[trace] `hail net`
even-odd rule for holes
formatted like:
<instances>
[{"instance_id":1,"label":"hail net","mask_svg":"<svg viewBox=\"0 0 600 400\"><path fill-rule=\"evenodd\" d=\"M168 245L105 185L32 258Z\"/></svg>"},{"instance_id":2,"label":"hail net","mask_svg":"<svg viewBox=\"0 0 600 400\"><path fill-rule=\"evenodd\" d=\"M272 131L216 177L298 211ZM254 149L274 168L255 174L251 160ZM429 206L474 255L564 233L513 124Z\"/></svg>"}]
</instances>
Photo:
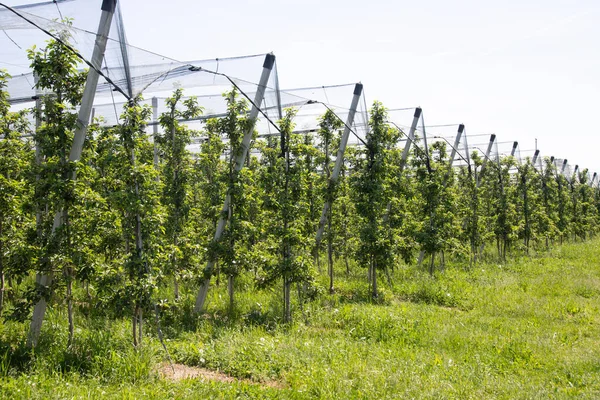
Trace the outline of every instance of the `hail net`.
<instances>
[{"instance_id":1,"label":"hail net","mask_svg":"<svg viewBox=\"0 0 600 400\"><path fill-rule=\"evenodd\" d=\"M425 120L424 113L421 113L421 117L417 123L414 135L414 139L410 140L410 130L414 120L415 108L399 108L388 110L388 117L391 122L404 133L400 141L403 148L408 144L412 147L416 146L424 152L426 151L434 157L439 156L438 151L433 149L442 146L435 146L436 143L442 144L446 152L445 159L455 168L460 168L467 167L470 163L470 157L467 133L464 128L459 136L459 130L460 124L426 125Z\"/></svg>"},{"instance_id":2,"label":"hail net","mask_svg":"<svg viewBox=\"0 0 600 400\"><path fill-rule=\"evenodd\" d=\"M451 162L453 167L458 168L466 167L470 162L470 157L468 149L468 139L466 129L459 133L460 124L445 124L441 125L432 125L421 127L424 129L427 138L428 146L432 146L436 143L442 144L446 149L447 157Z\"/></svg>"},{"instance_id":3,"label":"hail net","mask_svg":"<svg viewBox=\"0 0 600 400\"><path fill-rule=\"evenodd\" d=\"M156 118L167 110L166 99L177 89L183 89L185 99L194 96L203 110L201 117L182 122L199 132L190 150L198 150L202 141L202 124L208 119L224 116L228 108L223 93L235 87L248 99L254 100L258 89L266 54L187 61L180 61L131 45L127 41L123 16L118 4L111 27L101 71L111 82L101 76L97 87L92 114L104 127L118 124L123 107L132 96L143 95L143 103L153 108L153 118L148 127L148 133L160 131ZM0 6L0 68L7 70L11 76L7 88L13 109L32 109L35 105L35 97L43 93L36 90L34 77L26 51L34 46L42 49L51 37L42 30L64 37L66 33L72 46L86 61L92 58L101 11L102 0L58 0L36 3L14 1L8 4L19 14ZM329 108L343 121L347 120L355 88L354 84L280 90L276 63L267 81L262 102L256 105L260 110L256 128L262 138L277 133L277 123L286 107L295 107L298 111L295 121L297 133L309 133L317 130L320 116ZM351 124L350 145L365 139L368 128L368 116L364 92L360 99L355 117ZM82 60L81 69L88 68Z\"/></svg>"}]
</instances>

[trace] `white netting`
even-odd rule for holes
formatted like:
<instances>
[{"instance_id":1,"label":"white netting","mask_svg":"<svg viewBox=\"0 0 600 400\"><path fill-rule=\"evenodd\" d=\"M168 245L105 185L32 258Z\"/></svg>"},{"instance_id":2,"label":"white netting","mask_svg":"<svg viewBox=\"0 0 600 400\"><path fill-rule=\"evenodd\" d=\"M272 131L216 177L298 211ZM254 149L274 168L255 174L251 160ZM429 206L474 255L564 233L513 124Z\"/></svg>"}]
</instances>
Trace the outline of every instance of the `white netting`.
<instances>
[{"instance_id":1,"label":"white netting","mask_svg":"<svg viewBox=\"0 0 600 400\"><path fill-rule=\"evenodd\" d=\"M441 125L431 125L425 126L428 145L431 146L435 143L438 142L445 144L448 159L451 160L454 167L463 167L468 165L469 159L470 157L468 153L467 134L463 127L462 133L461 131L459 135L459 130L462 124L445 124Z\"/></svg>"},{"instance_id":2,"label":"white netting","mask_svg":"<svg viewBox=\"0 0 600 400\"><path fill-rule=\"evenodd\" d=\"M241 57L181 62L129 45L126 41L122 15L118 6L113 20L101 71L111 82L101 78L98 85L94 105L94 115L103 117L107 125L115 124L127 98L142 93L149 102L152 97L160 98L159 107L164 106L164 100L176 88L184 88L186 95L201 96L205 110L209 113L217 115L225 110L221 93L232 88L232 83L227 77L234 77L239 89L252 98L257 90L265 59L265 54ZM0 39L1 58L3 67L12 75L7 87L11 103L17 108L33 107L35 95L34 78L27 57L27 49L34 46L43 47L50 36L42 30L52 31L55 35L65 31L71 35L70 43L77 52L86 59L90 60L95 44L97 27L99 23L101 2L78 0L59 1L15 6L14 11L4 8L0 8L0 27L5 33ZM275 66L266 85L265 103L276 103L278 84L277 70ZM56 22L64 17L72 20L72 26ZM87 67L82 61L81 68ZM268 105L277 107L277 103Z\"/></svg>"},{"instance_id":3,"label":"white netting","mask_svg":"<svg viewBox=\"0 0 600 400\"><path fill-rule=\"evenodd\" d=\"M159 115L167 110L165 101L175 89L182 88L186 99L194 95L203 109L203 116L191 121L184 121L190 128L199 129L205 119L222 116L226 111L226 102L222 94L236 86L247 99L254 100L267 54L182 62L127 44L122 13L117 5L111 28L101 72L107 79L101 77L98 84L93 109L93 117L99 117L103 125L110 126L118 124L120 115L129 97L143 94L145 104L154 108L154 115ZM57 34L61 32L69 32L71 46L87 60L91 59L101 12L102 1L76 0L58 0L32 4L18 4L23 2L14 1L7 5L13 7L15 12L5 8L0 8L0 27L5 33L0 39L1 58L1 66L12 75L7 88L14 109L33 108L37 93L34 87L34 79L26 51L33 46L42 47L51 38L44 30ZM354 84L283 90L279 89L276 63L270 75L261 104L257 129L261 136L277 134L276 122L282 117L282 109L295 106L299 110L295 121L298 132L312 132L318 129L318 118L329 108L346 123L355 88ZM364 92L359 101L349 142L353 144L365 139L368 128L368 115ZM59 22L66 18L72 20L72 26ZM156 129L154 120L148 128L149 133ZM202 138L198 138L193 148L198 148ZM81 68L88 67L81 61Z\"/></svg>"},{"instance_id":4,"label":"white netting","mask_svg":"<svg viewBox=\"0 0 600 400\"><path fill-rule=\"evenodd\" d=\"M415 116L416 108L397 108L393 109L388 109L388 121L390 124L403 132L399 140L398 146L402 149L409 147L417 146L422 147L422 145L419 138L422 137L422 133L420 133L417 126L412 138L410 136L410 132Z\"/></svg>"}]
</instances>

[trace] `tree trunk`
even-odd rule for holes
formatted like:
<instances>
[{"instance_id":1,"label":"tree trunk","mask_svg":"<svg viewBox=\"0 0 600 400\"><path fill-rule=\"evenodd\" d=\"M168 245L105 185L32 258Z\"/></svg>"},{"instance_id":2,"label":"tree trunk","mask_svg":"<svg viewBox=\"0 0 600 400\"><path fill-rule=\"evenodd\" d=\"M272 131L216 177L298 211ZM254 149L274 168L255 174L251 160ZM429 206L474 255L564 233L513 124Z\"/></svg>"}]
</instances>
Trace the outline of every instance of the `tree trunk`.
<instances>
[{"instance_id":1,"label":"tree trunk","mask_svg":"<svg viewBox=\"0 0 600 400\"><path fill-rule=\"evenodd\" d=\"M0 317L2 317L4 301L5 285L5 277L2 265L1 256L0 257Z\"/></svg>"},{"instance_id":2,"label":"tree trunk","mask_svg":"<svg viewBox=\"0 0 600 400\"><path fill-rule=\"evenodd\" d=\"M290 293L291 285L289 281L285 276L283 279L283 285L284 307L284 322L287 323L291 323L292 319L291 318L291 314Z\"/></svg>"},{"instance_id":3,"label":"tree trunk","mask_svg":"<svg viewBox=\"0 0 600 400\"><path fill-rule=\"evenodd\" d=\"M306 282L305 282L301 285L298 281L297 286L298 304L305 323L308 326L309 322L306 314L304 308L304 294L306 291Z\"/></svg>"},{"instance_id":4,"label":"tree trunk","mask_svg":"<svg viewBox=\"0 0 600 400\"><path fill-rule=\"evenodd\" d=\"M72 280L70 275L67 279L67 297L68 317L69 329L68 348L73 344L74 336L74 322L73 309L72 286Z\"/></svg>"},{"instance_id":5,"label":"tree trunk","mask_svg":"<svg viewBox=\"0 0 600 400\"><path fill-rule=\"evenodd\" d=\"M372 295L373 299L377 299L378 297L377 275L377 266L376 261L373 261L372 272Z\"/></svg>"},{"instance_id":6,"label":"tree trunk","mask_svg":"<svg viewBox=\"0 0 600 400\"><path fill-rule=\"evenodd\" d=\"M497 245L498 257L501 258L502 258L501 241L499 237L497 235L496 239Z\"/></svg>"},{"instance_id":7,"label":"tree trunk","mask_svg":"<svg viewBox=\"0 0 600 400\"><path fill-rule=\"evenodd\" d=\"M346 274L349 275L350 275L350 271L348 259L346 252L344 254L344 260L346 268Z\"/></svg>"},{"instance_id":8,"label":"tree trunk","mask_svg":"<svg viewBox=\"0 0 600 400\"><path fill-rule=\"evenodd\" d=\"M388 282L388 284L391 286L389 287L393 287L393 283L389 269L386 266L385 271L385 272Z\"/></svg>"},{"instance_id":9,"label":"tree trunk","mask_svg":"<svg viewBox=\"0 0 600 400\"><path fill-rule=\"evenodd\" d=\"M442 250L440 255L441 257L441 270L444 271L445 267L445 252L443 251Z\"/></svg>"},{"instance_id":10,"label":"tree trunk","mask_svg":"<svg viewBox=\"0 0 600 400\"><path fill-rule=\"evenodd\" d=\"M317 270L320 275L322 272L322 270L320 262L320 256L318 247L315 247L315 262L317 266Z\"/></svg>"},{"instance_id":11,"label":"tree trunk","mask_svg":"<svg viewBox=\"0 0 600 400\"><path fill-rule=\"evenodd\" d=\"M179 286L179 282L176 275L175 277L174 275L174 294L175 300L179 300L180 299Z\"/></svg>"},{"instance_id":12,"label":"tree trunk","mask_svg":"<svg viewBox=\"0 0 600 400\"><path fill-rule=\"evenodd\" d=\"M432 276L434 275L435 259L435 253L432 253L430 261L429 271L431 277Z\"/></svg>"},{"instance_id":13,"label":"tree trunk","mask_svg":"<svg viewBox=\"0 0 600 400\"><path fill-rule=\"evenodd\" d=\"M327 242L328 248L328 269L330 281L329 288L329 293L332 294L334 293L334 274L333 251L333 247L332 224L331 207L329 211L328 226L328 244Z\"/></svg>"},{"instance_id":14,"label":"tree trunk","mask_svg":"<svg viewBox=\"0 0 600 400\"><path fill-rule=\"evenodd\" d=\"M177 259L176 254L174 249L174 252L172 256L172 267L174 283L174 297L176 301L180 299L179 286L178 276L177 265ZM174 246L177 247L178 245L178 241L177 236L175 236L174 241Z\"/></svg>"},{"instance_id":15,"label":"tree trunk","mask_svg":"<svg viewBox=\"0 0 600 400\"><path fill-rule=\"evenodd\" d=\"M134 348L138 346L137 331L137 304L134 308L132 318L132 334Z\"/></svg>"},{"instance_id":16,"label":"tree trunk","mask_svg":"<svg viewBox=\"0 0 600 400\"><path fill-rule=\"evenodd\" d=\"M4 249L4 243L1 239L3 234L3 227L2 220L0 217L0 317L2 316L3 310L4 301L5 287L5 281L4 266L3 262L4 258L3 259Z\"/></svg>"},{"instance_id":17,"label":"tree trunk","mask_svg":"<svg viewBox=\"0 0 600 400\"><path fill-rule=\"evenodd\" d=\"M141 347L142 344L143 334L143 309L140 307L139 306L138 313L138 328L139 336L138 343Z\"/></svg>"},{"instance_id":18,"label":"tree trunk","mask_svg":"<svg viewBox=\"0 0 600 400\"><path fill-rule=\"evenodd\" d=\"M229 302L229 306L230 312L232 312L234 308L234 276L229 274L228 279L228 286Z\"/></svg>"},{"instance_id":19,"label":"tree trunk","mask_svg":"<svg viewBox=\"0 0 600 400\"><path fill-rule=\"evenodd\" d=\"M418 267L422 267L421 266L425 257L425 251L423 250L421 250L418 259Z\"/></svg>"},{"instance_id":20,"label":"tree trunk","mask_svg":"<svg viewBox=\"0 0 600 400\"><path fill-rule=\"evenodd\" d=\"M219 260L217 260L215 261L216 265L216 273L215 271L216 276L216 280L215 284L218 288L220 285L220 269Z\"/></svg>"}]
</instances>

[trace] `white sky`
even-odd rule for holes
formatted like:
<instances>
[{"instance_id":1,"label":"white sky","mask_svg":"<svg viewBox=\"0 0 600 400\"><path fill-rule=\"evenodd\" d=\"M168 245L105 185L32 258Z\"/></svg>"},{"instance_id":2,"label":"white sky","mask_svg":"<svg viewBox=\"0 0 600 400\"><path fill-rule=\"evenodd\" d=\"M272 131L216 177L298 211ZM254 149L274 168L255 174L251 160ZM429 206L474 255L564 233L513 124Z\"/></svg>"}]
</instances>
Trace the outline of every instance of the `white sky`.
<instances>
[{"instance_id":1,"label":"white sky","mask_svg":"<svg viewBox=\"0 0 600 400\"><path fill-rule=\"evenodd\" d=\"M120 0L130 44L181 60L220 58L273 51L276 55L281 88L289 88L363 82L368 102L378 99L388 108L422 106L427 125L465 123L467 135L497 133L499 142L519 140L522 155L531 155L536 137L542 155L554 155L600 173L600 161L595 154L600 142L597 120L600 108L600 0L478 0L364 1L348 0L303 0L294 2L266 0L227 1L155 0Z\"/></svg>"},{"instance_id":2,"label":"white sky","mask_svg":"<svg viewBox=\"0 0 600 400\"><path fill-rule=\"evenodd\" d=\"M566 158L585 167L600 171L600 161L595 154L600 143L597 118L600 113L600 0L451 1L437 0L407 1L305 0L292 2L267 0L225 1L198 1L172 0L168 2L152 0L122 0L121 4L130 43L178 59L200 59L250 54L273 51L277 57L279 77L282 88L335 84L363 81L368 103L378 99L389 108L422 106L427 124L464 123L468 134L496 133L500 141L519 140L521 150L534 149L536 137L542 154Z\"/></svg>"}]
</instances>

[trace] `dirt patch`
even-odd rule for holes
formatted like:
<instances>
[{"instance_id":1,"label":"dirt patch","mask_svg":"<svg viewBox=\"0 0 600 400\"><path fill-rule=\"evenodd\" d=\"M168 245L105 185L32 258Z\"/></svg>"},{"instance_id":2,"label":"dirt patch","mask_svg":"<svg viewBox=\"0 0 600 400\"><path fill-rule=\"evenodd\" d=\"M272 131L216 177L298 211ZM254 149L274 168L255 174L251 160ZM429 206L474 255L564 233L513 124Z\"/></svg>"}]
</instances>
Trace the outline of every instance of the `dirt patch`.
<instances>
[{"instance_id":1,"label":"dirt patch","mask_svg":"<svg viewBox=\"0 0 600 400\"><path fill-rule=\"evenodd\" d=\"M173 364L173 368L169 363L163 363L158 366L157 370L158 374L161 378L173 381L179 381L185 379L200 379L206 381L212 381L229 383L240 382L258 385L271 388L282 389L286 387L281 382L275 381L264 381L258 382L247 379L239 379L220 372L198 367L194 367L181 364Z\"/></svg>"}]
</instances>

